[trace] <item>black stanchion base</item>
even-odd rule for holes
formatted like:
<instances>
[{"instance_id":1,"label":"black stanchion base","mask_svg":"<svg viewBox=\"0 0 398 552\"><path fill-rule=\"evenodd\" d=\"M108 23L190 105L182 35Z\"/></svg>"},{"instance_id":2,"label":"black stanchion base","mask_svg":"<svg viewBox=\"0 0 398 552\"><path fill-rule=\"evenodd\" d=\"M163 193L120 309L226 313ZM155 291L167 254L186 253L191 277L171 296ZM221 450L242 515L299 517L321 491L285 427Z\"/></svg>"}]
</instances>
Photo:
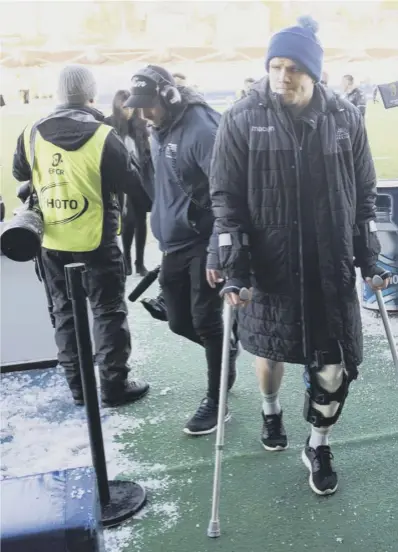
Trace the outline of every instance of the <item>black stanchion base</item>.
<instances>
[{"instance_id":1,"label":"black stanchion base","mask_svg":"<svg viewBox=\"0 0 398 552\"><path fill-rule=\"evenodd\" d=\"M109 481L110 503L102 508L102 520L104 527L112 527L118 525L135 514L143 508L146 504L147 496L145 488L134 482L115 480Z\"/></svg>"}]
</instances>

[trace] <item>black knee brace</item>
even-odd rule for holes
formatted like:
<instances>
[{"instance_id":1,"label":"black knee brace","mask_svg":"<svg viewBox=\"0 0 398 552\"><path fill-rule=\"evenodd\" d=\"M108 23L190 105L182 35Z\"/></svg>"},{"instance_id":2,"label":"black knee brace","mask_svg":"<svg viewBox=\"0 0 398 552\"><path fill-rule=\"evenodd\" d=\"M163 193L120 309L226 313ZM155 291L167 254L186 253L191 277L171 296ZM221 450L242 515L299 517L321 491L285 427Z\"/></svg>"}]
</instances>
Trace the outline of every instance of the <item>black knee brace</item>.
<instances>
[{"instance_id":1,"label":"black knee brace","mask_svg":"<svg viewBox=\"0 0 398 552\"><path fill-rule=\"evenodd\" d=\"M303 413L305 420L309 422L315 427L328 427L336 423L340 416L348 393L349 385L349 380L344 368L342 383L336 391L332 392L327 391L320 386L317 377L317 373L325 366L314 361L310 366L306 366L304 377L306 386L304 409ZM331 404L333 402L339 403L337 412L332 417L326 417L313 406L313 403L322 406Z\"/></svg>"}]
</instances>

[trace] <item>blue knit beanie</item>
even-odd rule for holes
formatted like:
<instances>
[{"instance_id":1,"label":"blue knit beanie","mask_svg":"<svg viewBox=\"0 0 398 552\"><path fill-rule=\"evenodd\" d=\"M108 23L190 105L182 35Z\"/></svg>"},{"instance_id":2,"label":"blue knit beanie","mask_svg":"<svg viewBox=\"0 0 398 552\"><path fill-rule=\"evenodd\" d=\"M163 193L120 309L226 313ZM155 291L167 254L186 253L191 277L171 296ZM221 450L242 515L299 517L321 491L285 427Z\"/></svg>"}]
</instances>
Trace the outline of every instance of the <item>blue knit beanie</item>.
<instances>
[{"instance_id":1,"label":"blue knit beanie","mask_svg":"<svg viewBox=\"0 0 398 552\"><path fill-rule=\"evenodd\" d=\"M317 22L309 16L303 16L297 19L299 25L286 28L273 35L270 41L266 57L265 64L267 72L269 71L269 64L271 59L277 57L290 59L296 62L302 66L306 72L318 82L321 80L322 67L323 63L323 49L316 35L319 27Z\"/></svg>"}]
</instances>

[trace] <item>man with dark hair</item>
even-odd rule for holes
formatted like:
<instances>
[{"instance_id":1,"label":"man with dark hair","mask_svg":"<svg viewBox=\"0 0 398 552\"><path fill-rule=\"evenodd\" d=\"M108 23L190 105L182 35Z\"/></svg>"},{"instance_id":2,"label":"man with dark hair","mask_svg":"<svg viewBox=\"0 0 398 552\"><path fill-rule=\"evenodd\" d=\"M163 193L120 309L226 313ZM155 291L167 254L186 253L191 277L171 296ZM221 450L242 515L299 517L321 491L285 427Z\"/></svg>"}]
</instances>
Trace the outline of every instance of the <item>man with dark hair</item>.
<instances>
[{"instance_id":1,"label":"man with dark hair","mask_svg":"<svg viewBox=\"0 0 398 552\"><path fill-rule=\"evenodd\" d=\"M217 420L223 333L222 306L217 281L212 288L206 281L206 264L207 250L214 222L209 193L209 173L213 146L220 115L207 104L202 97L185 87L178 87L172 75L162 67L151 65L136 73L132 80L131 96L124 106L142 109L143 116L152 123L151 150L155 174L151 224L153 234L158 241L163 257L159 280L166 307L169 326L172 331L204 347L207 363L208 383L207 394L194 415L185 426L184 432L191 435L205 435L217 430ZM231 361L229 385L231 389L236 377L235 361L237 354L237 348L235 342L231 349Z\"/></svg>"},{"instance_id":2,"label":"man with dark hair","mask_svg":"<svg viewBox=\"0 0 398 552\"><path fill-rule=\"evenodd\" d=\"M223 115L215 143L211 174L211 196L219 242L220 261L226 281L223 290L231 304L239 306L239 336L243 347L256 356L257 377L263 398L261 443L267 451L285 450L288 444L279 397L285 362L304 365L306 386L304 417L313 426L302 453L302 460L310 472L309 482L312 490L320 496L336 492L338 483L328 439L331 429L341 415L351 381L357 377L363 354L361 322L356 286L355 266L360 267L364 278L370 283L373 276L381 273L376 263L380 249L375 223L376 176L362 116L351 104L335 95L330 89L318 84L321 78L323 50L316 36L317 24L310 18L300 18L299 25L284 29L272 37L267 53L265 65L269 75L255 84L247 97L236 103ZM252 287L252 301L242 305L238 290Z\"/></svg>"},{"instance_id":3,"label":"man with dark hair","mask_svg":"<svg viewBox=\"0 0 398 552\"><path fill-rule=\"evenodd\" d=\"M363 117L365 117L366 107L366 97L364 93L360 87L356 87L355 84L354 77L348 74L343 77L342 84L343 98L347 100L352 104L358 108Z\"/></svg>"}]
</instances>

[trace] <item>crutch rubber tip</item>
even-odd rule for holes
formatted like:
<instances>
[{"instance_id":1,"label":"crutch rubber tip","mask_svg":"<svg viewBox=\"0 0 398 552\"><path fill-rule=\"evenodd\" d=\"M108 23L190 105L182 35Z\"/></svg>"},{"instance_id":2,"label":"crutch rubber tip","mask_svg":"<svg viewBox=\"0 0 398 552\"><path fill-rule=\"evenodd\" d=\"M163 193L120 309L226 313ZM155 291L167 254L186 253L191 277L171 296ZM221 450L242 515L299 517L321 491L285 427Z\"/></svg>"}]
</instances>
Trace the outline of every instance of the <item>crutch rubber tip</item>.
<instances>
[{"instance_id":1,"label":"crutch rubber tip","mask_svg":"<svg viewBox=\"0 0 398 552\"><path fill-rule=\"evenodd\" d=\"M219 521L210 521L209 526L207 532L207 536L211 538L215 538L219 537L221 533L220 529L220 525Z\"/></svg>"}]
</instances>

